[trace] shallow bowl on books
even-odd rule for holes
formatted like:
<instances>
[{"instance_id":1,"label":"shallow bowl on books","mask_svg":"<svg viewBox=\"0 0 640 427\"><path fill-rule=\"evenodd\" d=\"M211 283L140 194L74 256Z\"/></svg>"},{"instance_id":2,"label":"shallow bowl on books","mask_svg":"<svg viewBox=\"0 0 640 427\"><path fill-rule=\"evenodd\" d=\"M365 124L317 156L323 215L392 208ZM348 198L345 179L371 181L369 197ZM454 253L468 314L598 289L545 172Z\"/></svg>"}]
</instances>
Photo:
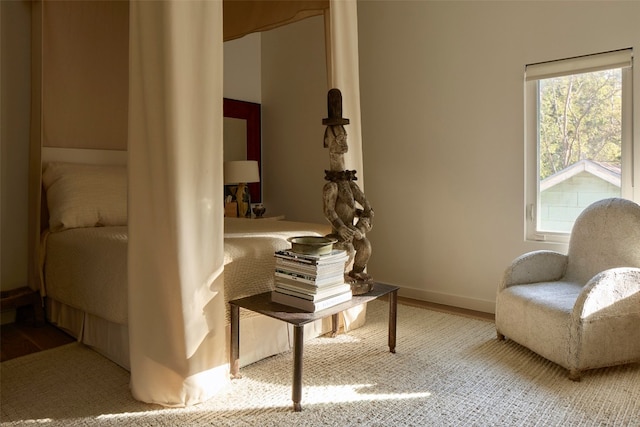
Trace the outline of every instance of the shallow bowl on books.
<instances>
[{"instance_id":1,"label":"shallow bowl on books","mask_svg":"<svg viewBox=\"0 0 640 427\"><path fill-rule=\"evenodd\" d=\"M292 237L288 239L292 246L292 251L298 253L312 255L323 255L331 253L333 248L333 244L337 242L337 239L315 236L301 236L297 237Z\"/></svg>"}]
</instances>

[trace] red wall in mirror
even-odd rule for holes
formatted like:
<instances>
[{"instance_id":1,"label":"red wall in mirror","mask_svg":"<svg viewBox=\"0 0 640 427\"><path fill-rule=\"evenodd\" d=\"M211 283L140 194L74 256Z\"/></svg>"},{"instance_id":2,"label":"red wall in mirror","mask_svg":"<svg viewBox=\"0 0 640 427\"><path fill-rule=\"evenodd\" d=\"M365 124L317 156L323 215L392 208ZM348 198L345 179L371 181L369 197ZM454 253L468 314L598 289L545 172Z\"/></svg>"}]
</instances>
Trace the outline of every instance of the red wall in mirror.
<instances>
[{"instance_id":1,"label":"red wall in mirror","mask_svg":"<svg viewBox=\"0 0 640 427\"><path fill-rule=\"evenodd\" d=\"M261 105L256 103L225 98L223 100L223 115L226 117L246 120L247 128L247 145L246 149L247 155L247 160L254 160L258 161L261 181L262 181L261 154ZM261 182L260 183L248 183L252 203L261 203Z\"/></svg>"}]
</instances>

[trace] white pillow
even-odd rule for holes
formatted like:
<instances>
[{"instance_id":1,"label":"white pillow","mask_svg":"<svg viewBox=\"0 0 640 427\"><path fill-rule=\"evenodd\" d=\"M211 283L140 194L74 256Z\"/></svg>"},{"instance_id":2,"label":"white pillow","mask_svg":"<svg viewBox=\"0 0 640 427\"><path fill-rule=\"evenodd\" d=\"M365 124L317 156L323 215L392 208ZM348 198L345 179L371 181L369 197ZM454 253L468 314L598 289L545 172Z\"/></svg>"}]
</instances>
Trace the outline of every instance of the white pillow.
<instances>
[{"instance_id":1,"label":"white pillow","mask_svg":"<svg viewBox=\"0 0 640 427\"><path fill-rule=\"evenodd\" d=\"M49 227L52 232L72 228L127 225L127 171L125 166L113 166L52 162L45 165L42 181L46 192L49 214Z\"/></svg>"}]
</instances>

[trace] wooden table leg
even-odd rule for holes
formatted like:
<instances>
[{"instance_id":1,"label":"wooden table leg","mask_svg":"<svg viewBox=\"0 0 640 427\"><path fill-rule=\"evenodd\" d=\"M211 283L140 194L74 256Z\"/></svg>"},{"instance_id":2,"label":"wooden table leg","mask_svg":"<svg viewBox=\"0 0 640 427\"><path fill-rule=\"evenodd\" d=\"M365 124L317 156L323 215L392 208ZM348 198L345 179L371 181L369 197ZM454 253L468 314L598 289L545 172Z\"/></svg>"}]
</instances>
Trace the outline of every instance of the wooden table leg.
<instances>
[{"instance_id":1,"label":"wooden table leg","mask_svg":"<svg viewBox=\"0 0 640 427\"><path fill-rule=\"evenodd\" d=\"M235 305L230 305L230 342L230 373L233 378L241 378L239 371L239 313L240 307Z\"/></svg>"},{"instance_id":2,"label":"wooden table leg","mask_svg":"<svg viewBox=\"0 0 640 427\"><path fill-rule=\"evenodd\" d=\"M301 405L302 387L303 348L304 342L304 325L294 325L294 360L293 377L292 394L293 408L295 412L300 412L302 409Z\"/></svg>"},{"instance_id":3,"label":"wooden table leg","mask_svg":"<svg viewBox=\"0 0 640 427\"><path fill-rule=\"evenodd\" d=\"M331 317L331 337L333 338L337 336L339 321L339 315L334 313Z\"/></svg>"},{"instance_id":4,"label":"wooden table leg","mask_svg":"<svg viewBox=\"0 0 640 427\"><path fill-rule=\"evenodd\" d=\"M391 353L395 353L396 343L396 336L397 314L397 290L393 290L389 295L389 323L388 342L389 348Z\"/></svg>"}]
</instances>

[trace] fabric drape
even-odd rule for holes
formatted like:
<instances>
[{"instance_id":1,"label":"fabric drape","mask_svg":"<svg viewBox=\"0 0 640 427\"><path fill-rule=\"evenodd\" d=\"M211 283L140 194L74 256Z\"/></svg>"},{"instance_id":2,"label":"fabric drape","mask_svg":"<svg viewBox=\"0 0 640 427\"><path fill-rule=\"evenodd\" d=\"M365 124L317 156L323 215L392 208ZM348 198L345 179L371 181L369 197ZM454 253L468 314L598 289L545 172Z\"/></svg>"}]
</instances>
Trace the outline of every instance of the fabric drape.
<instances>
[{"instance_id":1,"label":"fabric drape","mask_svg":"<svg viewBox=\"0 0 640 427\"><path fill-rule=\"evenodd\" d=\"M329 9L325 14L325 37L328 89L337 88L342 92L343 108L343 116L350 119L349 125L345 126L347 132L349 150L344 156L346 169L357 171L358 185L364 191L363 148L361 122L359 80L359 62L357 19L357 0L331 0ZM341 317L345 330L354 329L363 325L366 319L366 305L362 305L343 312Z\"/></svg>"},{"instance_id":2,"label":"fabric drape","mask_svg":"<svg viewBox=\"0 0 640 427\"><path fill-rule=\"evenodd\" d=\"M130 2L129 165L129 247L128 252L129 322L132 394L138 400L170 406L184 406L202 402L212 396L229 381L226 345L223 292L222 119L222 3L207 1Z\"/></svg>"},{"instance_id":3,"label":"fabric drape","mask_svg":"<svg viewBox=\"0 0 640 427\"><path fill-rule=\"evenodd\" d=\"M42 160L41 156L42 144L42 40L42 3L34 1L31 8L31 84L30 117L30 129L28 177L28 282L31 289L41 291L40 248L40 238L42 230L41 223L42 215Z\"/></svg>"},{"instance_id":4,"label":"fabric drape","mask_svg":"<svg viewBox=\"0 0 640 427\"><path fill-rule=\"evenodd\" d=\"M224 0L224 41L239 38L250 33L269 30L277 27L295 22L299 20L318 15L322 15L329 7L329 0Z\"/></svg>"},{"instance_id":5,"label":"fabric drape","mask_svg":"<svg viewBox=\"0 0 640 427\"><path fill-rule=\"evenodd\" d=\"M363 149L362 144L359 79L359 64L357 12L357 0L331 0L329 12L325 13L325 38L326 36L328 89L337 88L341 90L343 101L343 116L350 119L350 124L346 126L348 137L349 150L344 156L346 169L357 170L358 184L364 191Z\"/></svg>"}]
</instances>

